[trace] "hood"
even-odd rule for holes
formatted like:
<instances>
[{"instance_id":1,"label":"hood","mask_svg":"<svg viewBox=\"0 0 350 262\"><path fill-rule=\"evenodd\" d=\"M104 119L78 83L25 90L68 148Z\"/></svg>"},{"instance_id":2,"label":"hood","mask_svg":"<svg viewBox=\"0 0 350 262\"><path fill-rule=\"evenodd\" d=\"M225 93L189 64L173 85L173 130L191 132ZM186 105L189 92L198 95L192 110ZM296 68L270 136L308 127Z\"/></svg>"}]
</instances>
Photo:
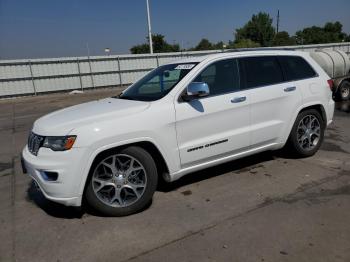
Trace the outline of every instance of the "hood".
<instances>
[{"instance_id":1,"label":"hood","mask_svg":"<svg viewBox=\"0 0 350 262\"><path fill-rule=\"evenodd\" d=\"M96 122L105 121L109 119L115 119L119 117L124 117L143 111L148 107L150 103L146 102L119 99L115 98L107 98L77 105L53 112L42 117L35 121L32 131L40 135L49 136L57 136L66 135L75 128Z\"/></svg>"}]
</instances>

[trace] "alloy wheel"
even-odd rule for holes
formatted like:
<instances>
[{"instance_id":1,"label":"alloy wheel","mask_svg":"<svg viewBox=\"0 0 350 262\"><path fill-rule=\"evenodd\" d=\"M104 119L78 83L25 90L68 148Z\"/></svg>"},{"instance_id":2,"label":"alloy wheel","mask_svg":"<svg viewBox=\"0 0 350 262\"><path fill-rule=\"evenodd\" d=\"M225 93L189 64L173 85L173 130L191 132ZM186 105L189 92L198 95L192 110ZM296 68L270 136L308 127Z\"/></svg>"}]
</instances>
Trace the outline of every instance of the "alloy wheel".
<instances>
[{"instance_id":1,"label":"alloy wheel","mask_svg":"<svg viewBox=\"0 0 350 262\"><path fill-rule=\"evenodd\" d=\"M301 148L308 151L311 150L316 147L319 141L320 141L321 131L321 126L319 120L313 115L306 115L306 116L302 118L298 125L297 132L297 140Z\"/></svg>"},{"instance_id":2,"label":"alloy wheel","mask_svg":"<svg viewBox=\"0 0 350 262\"><path fill-rule=\"evenodd\" d=\"M144 166L135 158L126 154L115 154L103 160L97 165L92 177L91 183L92 183L93 190L98 199L108 206L115 207L125 207L131 205L141 198L146 189L147 181L147 176Z\"/></svg>"}]
</instances>

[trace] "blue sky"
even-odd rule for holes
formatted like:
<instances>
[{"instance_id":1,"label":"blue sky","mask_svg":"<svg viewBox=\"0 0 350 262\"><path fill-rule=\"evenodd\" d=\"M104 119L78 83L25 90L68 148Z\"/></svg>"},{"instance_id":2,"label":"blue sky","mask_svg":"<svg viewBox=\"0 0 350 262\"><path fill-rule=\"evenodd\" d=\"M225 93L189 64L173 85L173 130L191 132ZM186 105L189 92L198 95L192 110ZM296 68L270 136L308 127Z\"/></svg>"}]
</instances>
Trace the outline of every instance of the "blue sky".
<instances>
[{"instance_id":1,"label":"blue sky","mask_svg":"<svg viewBox=\"0 0 350 262\"><path fill-rule=\"evenodd\" d=\"M111 48L113 54L128 53L131 46L139 43L143 43L147 34L147 24L145 0L55 0L0 0L0 59L75 56L86 55L86 43L89 43L91 55L103 55L105 46ZM345 32L350 33L350 0L335 0L331 1L321 0L295 0L291 1L271 0L246 0L242 1L232 0L150 0L153 33L160 33L165 35L168 42L176 42L187 48L195 45L201 38L205 37L214 42L222 40L226 42L233 39L233 31L247 22L253 14L260 11L267 12L275 18L278 8L281 15L280 30L285 30L292 34L304 27L314 25L323 26L326 21L341 21Z\"/></svg>"}]
</instances>

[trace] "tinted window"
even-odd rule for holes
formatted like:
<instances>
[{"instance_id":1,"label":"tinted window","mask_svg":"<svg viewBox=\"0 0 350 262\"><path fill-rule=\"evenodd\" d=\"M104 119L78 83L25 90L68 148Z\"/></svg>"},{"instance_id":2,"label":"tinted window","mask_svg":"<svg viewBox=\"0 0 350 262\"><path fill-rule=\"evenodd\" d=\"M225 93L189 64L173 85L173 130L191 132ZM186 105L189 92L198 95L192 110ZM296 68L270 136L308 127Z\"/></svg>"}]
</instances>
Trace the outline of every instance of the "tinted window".
<instances>
[{"instance_id":1,"label":"tinted window","mask_svg":"<svg viewBox=\"0 0 350 262\"><path fill-rule=\"evenodd\" d=\"M195 78L194 82L205 82L208 84L210 91L210 95L216 95L231 92L239 89L239 77L238 64L236 59L225 60L216 62L210 65L205 69Z\"/></svg>"},{"instance_id":2,"label":"tinted window","mask_svg":"<svg viewBox=\"0 0 350 262\"><path fill-rule=\"evenodd\" d=\"M316 74L312 67L301 57L295 56L279 56L278 58L280 62L284 69L285 75L286 80L288 81L301 79L310 78L316 76Z\"/></svg>"},{"instance_id":3,"label":"tinted window","mask_svg":"<svg viewBox=\"0 0 350 262\"><path fill-rule=\"evenodd\" d=\"M279 64L276 57L270 56L264 56L260 57L249 57L240 59L240 65L244 70L244 74L245 78L246 88L250 88L262 86L275 84L283 82L283 75Z\"/></svg>"}]
</instances>

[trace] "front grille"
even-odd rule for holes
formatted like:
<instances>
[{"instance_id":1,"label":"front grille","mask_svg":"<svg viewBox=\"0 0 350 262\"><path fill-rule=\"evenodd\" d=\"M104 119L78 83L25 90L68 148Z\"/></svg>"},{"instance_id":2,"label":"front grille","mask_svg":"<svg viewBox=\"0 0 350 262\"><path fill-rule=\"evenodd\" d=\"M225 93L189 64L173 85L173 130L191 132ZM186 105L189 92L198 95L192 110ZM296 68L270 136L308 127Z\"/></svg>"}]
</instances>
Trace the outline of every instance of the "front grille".
<instances>
[{"instance_id":1,"label":"front grille","mask_svg":"<svg viewBox=\"0 0 350 262\"><path fill-rule=\"evenodd\" d=\"M42 136L40 136L32 132L31 132L28 139L28 149L32 154L36 156L38 153L38 152L44 141L44 137Z\"/></svg>"}]
</instances>

